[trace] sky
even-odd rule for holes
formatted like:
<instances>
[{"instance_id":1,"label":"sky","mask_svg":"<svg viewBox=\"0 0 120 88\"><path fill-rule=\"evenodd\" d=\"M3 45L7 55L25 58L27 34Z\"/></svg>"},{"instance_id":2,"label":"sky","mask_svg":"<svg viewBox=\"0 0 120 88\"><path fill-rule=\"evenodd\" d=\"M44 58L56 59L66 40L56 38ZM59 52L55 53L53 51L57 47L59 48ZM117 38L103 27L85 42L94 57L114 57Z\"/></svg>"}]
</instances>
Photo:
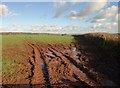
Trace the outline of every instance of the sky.
<instances>
[{"instance_id":1,"label":"sky","mask_svg":"<svg viewBox=\"0 0 120 88\"><path fill-rule=\"evenodd\" d=\"M66 2L66 0L59 0L59 2L15 2L2 2L0 5L0 17L1 21L0 28L0 32L30 32L49 33L67 33L69 34L76 33L80 34L92 32L104 32L117 33L118 31L118 15L119 17L118 8L118 2L106 2L106 0L102 0L103 2L98 2L101 1L101 0L97 0L96 2Z\"/></svg>"}]
</instances>

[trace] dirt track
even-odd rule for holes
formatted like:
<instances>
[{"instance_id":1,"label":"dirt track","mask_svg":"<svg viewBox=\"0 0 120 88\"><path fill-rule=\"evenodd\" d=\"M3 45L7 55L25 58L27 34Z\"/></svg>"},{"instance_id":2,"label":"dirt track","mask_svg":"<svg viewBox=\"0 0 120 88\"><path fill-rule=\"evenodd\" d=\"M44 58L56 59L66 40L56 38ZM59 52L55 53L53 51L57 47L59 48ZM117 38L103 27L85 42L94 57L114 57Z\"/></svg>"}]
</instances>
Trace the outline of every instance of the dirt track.
<instances>
[{"instance_id":1,"label":"dirt track","mask_svg":"<svg viewBox=\"0 0 120 88\"><path fill-rule=\"evenodd\" d=\"M116 84L106 78L104 75L97 72L93 71L93 69L89 67L89 58L88 58L83 54L79 51L78 51L76 46L71 44L72 45L66 46L61 46L46 44L46 45L34 43L29 42L25 42L28 47L28 51L29 55L28 54L29 60L29 62L31 66L31 74L29 77L29 83L31 88L34 87L38 88L39 87L48 87L46 88L55 87L53 88L60 87L67 87L71 88L76 87L95 87L95 88L99 86L116 86Z\"/></svg>"}]
</instances>

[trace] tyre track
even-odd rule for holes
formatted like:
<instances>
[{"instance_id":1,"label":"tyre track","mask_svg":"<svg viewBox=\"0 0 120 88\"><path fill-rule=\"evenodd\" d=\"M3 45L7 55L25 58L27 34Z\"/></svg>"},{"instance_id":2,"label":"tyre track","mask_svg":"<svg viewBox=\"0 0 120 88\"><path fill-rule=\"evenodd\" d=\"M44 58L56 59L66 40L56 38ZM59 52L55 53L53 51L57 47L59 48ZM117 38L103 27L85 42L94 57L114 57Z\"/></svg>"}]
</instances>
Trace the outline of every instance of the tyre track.
<instances>
[{"instance_id":1,"label":"tyre track","mask_svg":"<svg viewBox=\"0 0 120 88\"><path fill-rule=\"evenodd\" d=\"M68 67L71 68L74 74L76 74L79 79L84 82L88 85L94 87L98 85L99 85L99 84L92 80L87 77L85 73L84 73L80 70L74 65L64 56L62 54L51 48L48 49L51 51L59 57L66 63L70 66Z\"/></svg>"},{"instance_id":2,"label":"tyre track","mask_svg":"<svg viewBox=\"0 0 120 88\"><path fill-rule=\"evenodd\" d=\"M32 52L32 56L30 60L31 65L33 65L31 66L35 68L31 70L33 71L31 72L35 72L34 73L31 77L30 85L32 86L34 84L41 84L46 87L49 88L50 88L49 75L47 69L47 65L44 59L45 59L44 52L43 51L39 51L39 50L36 45L30 43L26 43L34 50ZM41 88L41 85L40 86Z\"/></svg>"},{"instance_id":3,"label":"tyre track","mask_svg":"<svg viewBox=\"0 0 120 88\"><path fill-rule=\"evenodd\" d=\"M70 60L70 64L71 63L78 69L83 72L86 76L86 78L87 76L89 80L90 79L96 83L98 84L95 86L117 86L115 83L110 80L105 77L107 76L104 76L104 75L93 71L92 68L88 68L88 67L83 65L83 64L80 63L78 64L75 58L72 56L65 55L65 54L59 51L59 53L56 49L55 50L52 46L50 50L58 54L55 55L62 56L62 57L67 59L66 60L65 62L69 63ZM81 78L80 79L81 81Z\"/></svg>"},{"instance_id":4,"label":"tyre track","mask_svg":"<svg viewBox=\"0 0 120 88\"><path fill-rule=\"evenodd\" d=\"M61 64L67 64L68 68L65 69L70 69L72 73L67 72L69 73L67 74L72 74L71 77L68 78L71 80L75 80L73 81L77 80L83 84L84 85L88 87L94 87L96 88L98 86L113 86L117 85L115 84L111 81L106 78L102 75L96 72L95 72L90 68L84 65L82 61L81 62L82 55L81 57L82 53L78 58L75 58L74 56L66 54L61 51L59 51L55 49L50 45L50 46L45 48L44 46L44 48L39 46L36 45L38 44L27 43L32 49L32 54L31 52L29 63L32 65L31 70L32 74L29 78L31 79L30 84L31 87L33 83L34 84L42 84L46 87L48 88L52 87L52 86L57 83L55 83L51 82L51 78L54 79L53 77L55 77L52 75L59 75L59 73L51 74L52 70L50 71L49 71L50 66L49 62L50 63L54 57L56 63L56 61L61 62ZM57 60L58 57L61 60ZM78 60L80 61L80 63L77 61ZM78 59L79 57L81 59ZM53 60L52 64L54 62ZM50 57L50 61L49 59ZM86 59L85 57L84 59ZM59 67L58 69L60 69ZM67 73L66 71L65 73ZM62 84L61 82L60 84ZM69 86L69 83L68 84Z\"/></svg>"}]
</instances>

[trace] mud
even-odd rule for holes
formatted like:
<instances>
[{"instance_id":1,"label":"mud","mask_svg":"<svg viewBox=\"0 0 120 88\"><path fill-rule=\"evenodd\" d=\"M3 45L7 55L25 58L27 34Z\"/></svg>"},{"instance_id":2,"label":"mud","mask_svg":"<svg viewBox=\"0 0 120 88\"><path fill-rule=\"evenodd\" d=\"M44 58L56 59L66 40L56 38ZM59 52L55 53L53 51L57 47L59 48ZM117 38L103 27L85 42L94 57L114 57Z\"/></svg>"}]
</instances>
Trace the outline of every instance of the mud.
<instances>
[{"instance_id":1,"label":"mud","mask_svg":"<svg viewBox=\"0 0 120 88\"><path fill-rule=\"evenodd\" d=\"M91 60L87 57L79 50L77 48L74 44L65 45L61 44L46 44L29 42L25 42L26 47L27 49L27 53L26 57L28 57L28 62L25 64L29 64L28 68L29 70L29 72L26 77L27 81L25 84L29 85L26 87L31 88L68 88L72 88L81 87L82 85L82 88L91 87L96 88L99 86L118 86L114 82L110 80L104 75L98 72L95 72L89 65L89 61ZM16 84L19 84L21 82L16 82ZM22 78L21 75L20 77ZM24 69L26 69L25 67ZM25 81L24 79L23 81Z\"/></svg>"},{"instance_id":2,"label":"mud","mask_svg":"<svg viewBox=\"0 0 120 88\"><path fill-rule=\"evenodd\" d=\"M75 46L71 45L69 45L65 48L62 48L66 46L49 45L37 44L35 43L27 42L28 46L32 48L28 51L32 51L31 52L29 56L30 60L29 63L30 63L32 67L31 66L31 71L32 75L30 77L30 81L29 83L31 87L35 86L35 84L40 84L39 88L40 87L45 87L47 88L60 86L59 87L65 86L68 87L78 87L82 86L87 87L107 86L117 86L115 83L107 79L104 75L94 71L86 64L89 64L89 58L85 57Z\"/></svg>"}]
</instances>

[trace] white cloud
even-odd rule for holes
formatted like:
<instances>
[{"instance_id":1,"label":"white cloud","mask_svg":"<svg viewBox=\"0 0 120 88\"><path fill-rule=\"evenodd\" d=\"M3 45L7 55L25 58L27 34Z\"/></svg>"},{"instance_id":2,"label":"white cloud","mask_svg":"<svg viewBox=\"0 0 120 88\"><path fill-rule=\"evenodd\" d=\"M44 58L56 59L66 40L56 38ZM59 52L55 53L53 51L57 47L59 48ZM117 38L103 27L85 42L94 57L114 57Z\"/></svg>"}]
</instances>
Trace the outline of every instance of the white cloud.
<instances>
[{"instance_id":1,"label":"white cloud","mask_svg":"<svg viewBox=\"0 0 120 88\"><path fill-rule=\"evenodd\" d=\"M19 24L13 23L11 26L14 28L20 28L24 26Z\"/></svg>"},{"instance_id":2,"label":"white cloud","mask_svg":"<svg viewBox=\"0 0 120 88\"><path fill-rule=\"evenodd\" d=\"M11 30L9 28L3 25L0 25L0 32L9 32Z\"/></svg>"},{"instance_id":3,"label":"white cloud","mask_svg":"<svg viewBox=\"0 0 120 88\"><path fill-rule=\"evenodd\" d=\"M76 5L77 3L81 3L79 2L84 0L69 0L70 3L74 5Z\"/></svg>"},{"instance_id":4,"label":"white cloud","mask_svg":"<svg viewBox=\"0 0 120 88\"><path fill-rule=\"evenodd\" d=\"M13 24L8 26L6 25L0 25L0 32L29 32L30 31L30 27L26 25L19 24L13 23Z\"/></svg>"},{"instance_id":5,"label":"white cloud","mask_svg":"<svg viewBox=\"0 0 120 88\"><path fill-rule=\"evenodd\" d=\"M7 5L0 5L0 16L4 17L15 16L19 14L11 12L10 12Z\"/></svg>"},{"instance_id":6,"label":"white cloud","mask_svg":"<svg viewBox=\"0 0 120 88\"><path fill-rule=\"evenodd\" d=\"M66 6L64 6L56 10L56 13L54 17L56 18L62 16L69 8Z\"/></svg>"},{"instance_id":7,"label":"white cloud","mask_svg":"<svg viewBox=\"0 0 120 88\"><path fill-rule=\"evenodd\" d=\"M85 21L86 18L87 20L87 18L90 14L95 13L95 12L101 10L104 6L105 8L106 3L107 4L106 0L98 0L95 2L86 2L86 4L84 8L80 9L80 12L72 11L68 16L68 18L73 19L75 18L76 20L77 18Z\"/></svg>"},{"instance_id":8,"label":"white cloud","mask_svg":"<svg viewBox=\"0 0 120 88\"><path fill-rule=\"evenodd\" d=\"M79 14L75 11L73 11L69 14L68 18L71 19L77 19L78 15Z\"/></svg>"},{"instance_id":9,"label":"white cloud","mask_svg":"<svg viewBox=\"0 0 120 88\"><path fill-rule=\"evenodd\" d=\"M118 30L118 23L114 22L108 22L104 23L97 23L92 25L91 28L96 29L96 30L99 29L110 30L110 29L114 31L114 30Z\"/></svg>"},{"instance_id":10,"label":"white cloud","mask_svg":"<svg viewBox=\"0 0 120 88\"><path fill-rule=\"evenodd\" d=\"M9 25L9 29L13 32L26 32L30 30L30 27L27 25L17 23L13 23L10 27Z\"/></svg>"},{"instance_id":11,"label":"white cloud","mask_svg":"<svg viewBox=\"0 0 120 88\"><path fill-rule=\"evenodd\" d=\"M54 17L56 18L62 16L69 8L68 4L65 2L67 1L61 0L58 2L54 2L54 5L56 9L56 12Z\"/></svg>"},{"instance_id":12,"label":"white cloud","mask_svg":"<svg viewBox=\"0 0 120 88\"><path fill-rule=\"evenodd\" d=\"M105 21L110 18L116 15L114 14L117 14L118 8L117 6L116 6L113 6L109 7L107 9L103 10L101 10L94 18L93 17L91 22L101 22Z\"/></svg>"},{"instance_id":13,"label":"white cloud","mask_svg":"<svg viewBox=\"0 0 120 88\"><path fill-rule=\"evenodd\" d=\"M56 25L51 25L43 24L43 25L41 24L31 25L31 27L30 27L23 25L18 24L14 24L10 26L4 27L6 26L1 25L0 28L0 32L25 32L40 33L47 33L62 34L82 34L89 33L98 32L102 32L117 33L118 31L118 24L114 22L110 22L108 23L100 23L94 24L91 26L84 27L80 26L75 25L77 26L72 25L64 26L63 27Z\"/></svg>"},{"instance_id":14,"label":"white cloud","mask_svg":"<svg viewBox=\"0 0 120 88\"><path fill-rule=\"evenodd\" d=\"M114 33L118 33L118 24L114 22L110 22L106 23L98 23L91 26L92 29L96 32L101 32ZM89 28L90 28L90 27L89 26Z\"/></svg>"},{"instance_id":15,"label":"white cloud","mask_svg":"<svg viewBox=\"0 0 120 88\"><path fill-rule=\"evenodd\" d=\"M120 13L118 13L113 17L112 21L114 22L116 22L120 21Z\"/></svg>"},{"instance_id":16,"label":"white cloud","mask_svg":"<svg viewBox=\"0 0 120 88\"><path fill-rule=\"evenodd\" d=\"M7 16L8 14L8 7L5 5L0 5L0 16Z\"/></svg>"},{"instance_id":17,"label":"white cloud","mask_svg":"<svg viewBox=\"0 0 120 88\"><path fill-rule=\"evenodd\" d=\"M106 23L105 26L106 27L110 29L114 29L114 30L118 27L118 23L114 22L110 22L112 23Z\"/></svg>"},{"instance_id":18,"label":"white cloud","mask_svg":"<svg viewBox=\"0 0 120 88\"><path fill-rule=\"evenodd\" d=\"M80 17L83 17L95 12L96 11L97 11L101 9L107 4L106 0L98 0L95 2L89 2L85 8L81 9L80 13L79 14ZM100 3L100 1L101 1L101 2Z\"/></svg>"},{"instance_id":19,"label":"white cloud","mask_svg":"<svg viewBox=\"0 0 120 88\"><path fill-rule=\"evenodd\" d=\"M102 32L117 33L118 31L118 24L115 22L109 22L105 23L98 23L94 24L91 26L84 27L75 25L71 25L60 27L62 26L52 25L38 25L40 24L34 25L32 26L30 31L34 33L34 32L37 33L35 32L40 33L48 33L63 34L80 34L89 33L98 32Z\"/></svg>"},{"instance_id":20,"label":"white cloud","mask_svg":"<svg viewBox=\"0 0 120 88\"><path fill-rule=\"evenodd\" d=\"M57 4L64 5L66 4L66 0L58 0L60 1L56 0L53 0L54 6L55 6L59 5Z\"/></svg>"},{"instance_id":21,"label":"white cloud","mask_svg":"<svg viewBox=\"0 0 120 88\"><path fill-rule=\"evenodd\" d=\"M88 4L84 7L86 8L81 9L80 12L79 11L76 17L74 16L75 17L70 17L72 18L77 18L77 17L82 18L98 10L99 10L105 6L107 2L105 1L107 0L98 0L95 2L85 2ZM53 17L59 17L63 15L64 15L64 14L70 7L68 3L69 3L74 6L75 5L80 2L77 2L82 0L68 0L70 1L66 0L61 0L58 2L54 2L54 6L57 7L55 16ZM72 12L71 14L73 14Z\"/></svg>"},{"instance_id":22,"label":"white cloud","mask_svg":"<svg viewBox=\"0 0 120 88\"><path fill-rule=\"evenodd\" d=\"M56 13L55 13L55 16L54 16L56 19L57 17L63 16L65 12L68 11L68 9L70 9L71 6L70 5L72 5L73 6L76 5L77 3L80 3L78 1L80 1L80 0L59 0L59 1L58 0L54 0L53 4L54 3L54 6L56 8ZM69 4L71 4L69 5Z\"/></svg>"},{"instance_id":23,"label":"white cloud","mask_svg":"<svg viewBox=\"0 0 120 88\"><path fill-rule=\"evenodd\" d=\"M37 25L32 25L30 29L31 32L46 33L58 33L58 31L60 31L62 27L55 25L41 24L42 25L38 24L35 24Z\"/></svg>"}]
</instances>

